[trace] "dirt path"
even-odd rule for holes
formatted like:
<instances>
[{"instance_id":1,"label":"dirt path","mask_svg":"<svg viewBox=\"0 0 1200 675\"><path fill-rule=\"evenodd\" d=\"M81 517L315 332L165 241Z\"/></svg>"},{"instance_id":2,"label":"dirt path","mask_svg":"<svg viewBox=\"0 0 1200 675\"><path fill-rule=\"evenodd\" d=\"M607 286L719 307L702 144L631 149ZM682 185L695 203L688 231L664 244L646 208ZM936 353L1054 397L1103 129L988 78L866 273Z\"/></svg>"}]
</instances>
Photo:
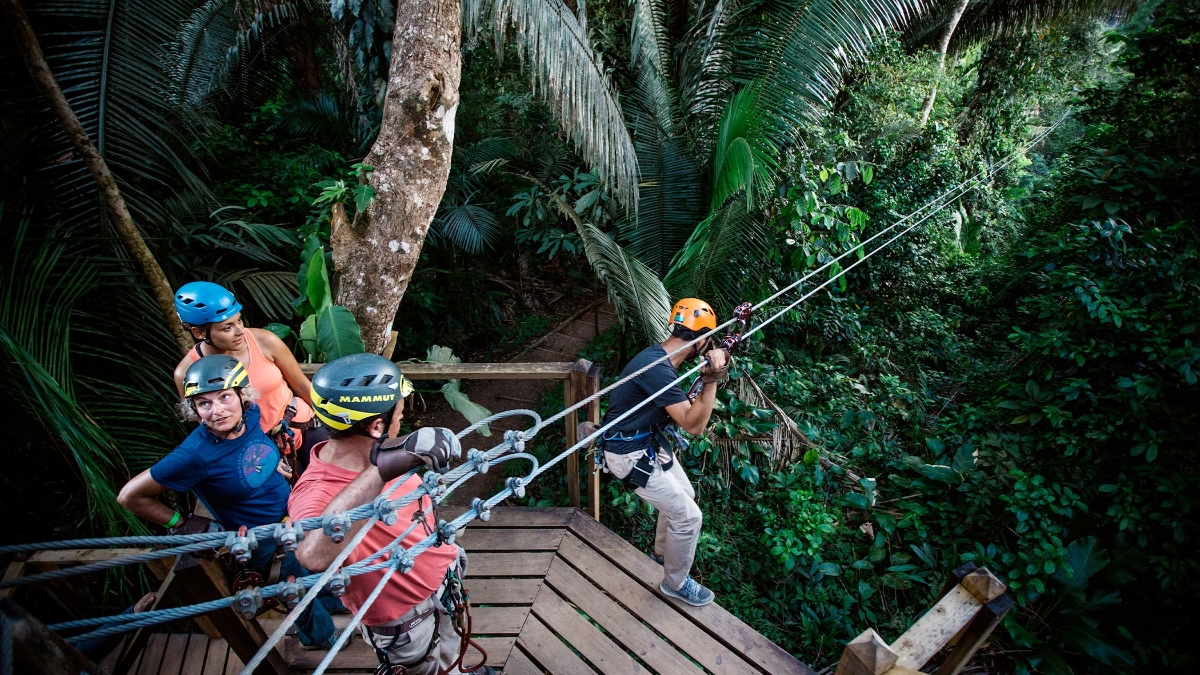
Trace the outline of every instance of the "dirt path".
<instances>
[{"instance_id":1,"label":"dirt path","mask_svg":"<svg viewBox=\"0 0 1200 675\"><path fill-rule=\"evenodd\" d=\"M590 340L616 323L617 317L606 299L593 304L561 323L543 337L531 342L525 350L509 362L574 362L579 352ZM462 382L463 389L472 400L494 412L522 408L536 410L541 399L558 382L543 380L476 380ZM427 408L405 415L419 426L442 426L460 430L465 424L464 418L439 397L427 398ZM448 498L446 504L468 506L473 498L491 496L498 488L500 477L498 472L471 479ZM485 438L473 432L462 440L464 450L472 448L489 449L502 439L503 430L525 428L531 423L529 417L515 416L491 425L492 436Z\"/></svg>"}]
</instances>

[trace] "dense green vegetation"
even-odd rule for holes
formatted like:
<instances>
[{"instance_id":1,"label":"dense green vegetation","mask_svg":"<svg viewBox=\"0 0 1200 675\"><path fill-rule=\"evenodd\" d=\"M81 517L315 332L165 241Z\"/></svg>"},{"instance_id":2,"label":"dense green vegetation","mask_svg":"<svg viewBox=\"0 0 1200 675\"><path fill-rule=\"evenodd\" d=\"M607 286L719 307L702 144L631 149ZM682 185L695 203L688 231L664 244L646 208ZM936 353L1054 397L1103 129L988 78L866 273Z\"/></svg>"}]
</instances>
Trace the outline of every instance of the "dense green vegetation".
<instances>
[{"instance_id":1,"label":"dense green vegetation","mask_svg":"<svg viewBox=\"0 0 1200 675\"><path fill-rule=\"evenodd\" d=\"M741 352L709 436L694 439L683 457L706 517L696 571L722 604L807 663L825 666L867 625L892 638L929 606L950 569L971 560L1004 577L1020 605L976 662L990 671L1029 673L1185 672L1196 664L1188 644L1190 603L1198 601L1194 439L1200 434L1200 246L1197 235L1200 9L1189 1L970 3L942 71L933 50L950 2L855 2L874 27L862 32L836 2L592 2L586 3L589 50L564 57L569 66L602 61L604 93L619 101L625 116L590 119L610 142L627 135L641 171L636 210L609 167L529 81L539 55L517 38L495 50L489 26L468 27L454 155L448 186L395 324L399 358L422 357L437 343L471 360L507 357L597 292L609 294L624 322L584 350L611 375L656 332L659 298L697 294L711 299L721 313L800 278L961 183L1014 156L1015 161L755 337ZM302 356L307 270L320 268L335 201L353 216L373 198L361 160L376 137L393 22L389 2L326 3L131 2L109 20L107 1L26 2L67 97L112 164L135 217L172 282L204 278L228 284L243 298L251 325L275 324ZM101 215L94 184L30 84L16 51L0 47L0 276L6 446L0 503L12 522L4 539L29 540L140 528L113 502L114 486L163 455L185 432L171 414L176 353L143 279ZM655 518L642 503L611 480L603 493L606 524L648 550ZM769 436L781 422L750 381L799 426L782 448L741 438ZM566 490L553 473L525 501L561 505ZM545 458L562 451L562 438L545 433L534 450ZM853 255L804 286L808 290L858 258ZM928 124L920 124L922 104L938 86ZM1030 137L1058 123L1047 139L1024 150Z\"/></svg>"}]
</instances>

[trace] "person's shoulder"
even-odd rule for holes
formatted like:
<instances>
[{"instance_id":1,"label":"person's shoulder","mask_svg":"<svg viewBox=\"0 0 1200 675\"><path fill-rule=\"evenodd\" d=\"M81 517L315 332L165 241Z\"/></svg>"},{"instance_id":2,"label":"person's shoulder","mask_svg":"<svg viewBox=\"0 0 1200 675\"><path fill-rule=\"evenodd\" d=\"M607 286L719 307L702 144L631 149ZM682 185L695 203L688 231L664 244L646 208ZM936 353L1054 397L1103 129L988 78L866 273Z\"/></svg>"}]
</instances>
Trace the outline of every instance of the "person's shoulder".
<instances>
[{"instance_id":1,"label":"person's shoulder","mask_svg":"<svg viewBox=\"0 0 1200 675\"><path fill-rule=\"evenodd\" d=\"M258 345L260 350L264 352L264 355L271 356L280 348L287 348L281 339L271 331L260 328L248 328Z\"/></svg>"},{"instance_id":2,"label":"person's shoulder","mask_svg":"<svg viewBox=\"0 0 1200 675\"><path fill-rule=\"evenodd\" d=\"M190 453L194 452L209 442L210 437L202 422L189 433L189 434L172 452Z\"/></svg>"}]
</instances>

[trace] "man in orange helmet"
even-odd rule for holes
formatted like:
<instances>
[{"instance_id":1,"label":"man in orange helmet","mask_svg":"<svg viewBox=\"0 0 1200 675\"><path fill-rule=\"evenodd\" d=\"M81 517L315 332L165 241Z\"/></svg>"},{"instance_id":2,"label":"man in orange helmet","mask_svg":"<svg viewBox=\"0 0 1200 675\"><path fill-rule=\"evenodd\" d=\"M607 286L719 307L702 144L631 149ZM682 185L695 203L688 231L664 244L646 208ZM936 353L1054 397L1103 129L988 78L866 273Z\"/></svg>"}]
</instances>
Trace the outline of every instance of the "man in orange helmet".
<instances>
[{"instance_id":1,"label":"man in orange helmet","mask_svg":"<svg viewBox=\"0 0 1200 675\"><path fill-rule=\"evenodd\" d=\"M722 349L709 349L713 339L708 335L717 327L716 315L708 304L694 297L678 301L670 314L671 335L667 340L644 349L627 364L621 376L627 376L654 362L649 370L617 388L611 395L605 422L615 419L678 378L677 368L684 362L702 354L709 360L702 373L703 387L696 401L690 401L677 383L606 432L602 440L605 462L610 472L635 490L636 494L658 510L654 559L664 565L664 579L659 588L663 593L697 607L713 602L714 594L689 576L703 520L702 514L695 501L695 491L680 462L675 460L671 442L666 432L672 423L693 435L704 433L714 406L717 384L728 375L729 353ZM696 338L702 338L692 346L683 347Z\"/></svg>"}]
</instances>

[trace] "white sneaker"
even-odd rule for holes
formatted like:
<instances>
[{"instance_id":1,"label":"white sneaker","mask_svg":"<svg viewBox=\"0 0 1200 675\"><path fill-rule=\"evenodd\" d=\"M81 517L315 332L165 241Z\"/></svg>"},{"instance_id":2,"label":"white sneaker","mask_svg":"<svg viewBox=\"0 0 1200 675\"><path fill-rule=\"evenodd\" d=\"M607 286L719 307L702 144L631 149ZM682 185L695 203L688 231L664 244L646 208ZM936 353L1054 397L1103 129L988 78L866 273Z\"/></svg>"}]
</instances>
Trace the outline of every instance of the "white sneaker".
<instances>
[{"instance_id":1,"label":"white sneaker","mask_svg":"<svg viewBox=\"0 0 1200 675\"><path fill-rule=\"evenodd\" d=\"M697 582L689 576L685 579L684 583L679 590L674 590L669 587L665 580L660 584L660 589L664 594L678 599L692 606L703 606L712 603L714 599L714 593Z\"/></svg>"}]
</instances>

